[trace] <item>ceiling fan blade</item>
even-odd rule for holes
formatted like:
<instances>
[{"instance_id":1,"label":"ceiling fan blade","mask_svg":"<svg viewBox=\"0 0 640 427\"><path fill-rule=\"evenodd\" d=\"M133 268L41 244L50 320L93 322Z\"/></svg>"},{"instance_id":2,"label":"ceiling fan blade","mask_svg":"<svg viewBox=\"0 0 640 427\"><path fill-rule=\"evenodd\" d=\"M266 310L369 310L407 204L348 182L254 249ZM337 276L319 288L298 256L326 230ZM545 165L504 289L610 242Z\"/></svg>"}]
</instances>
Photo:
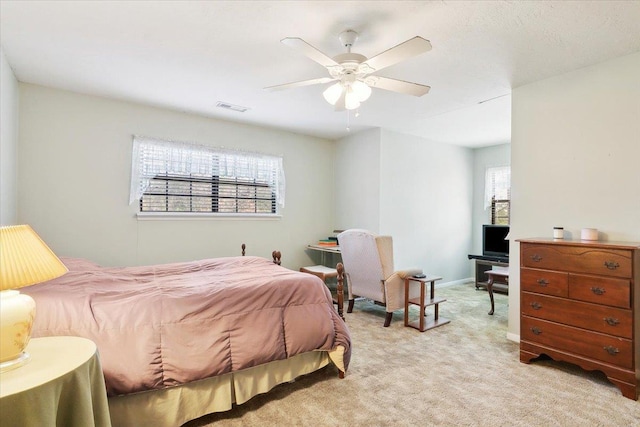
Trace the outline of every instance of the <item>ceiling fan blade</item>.
<instances>
[{"instance_id":1,"label":"ceiling fan blade","mask_svg":"<svg viewBox=\"0 0 640 427\"><path fill-rule=\"evenodd\" d=\"M314 61L325 67L340 65L337 62L320 51L300 38L285 38L280 41L284 44L288 46L299 50L305 55Z\"/></svg>"},{"instance_id":2,"label":"ceiling fan blade","mask_svg":"<svg viewBox=\"0 0 640 427\"><path fill-rule=\"evenodd\" d=\"M274 91L280 90L300 87L312 85L319 84L327 83L336 80L329 77L323 77L325 78L320 78L301 81L284 84L267 87L264 88L265 90Z\"/></svg>"},{"instance_id":3,"label":"ceiling fan blade","mask_svg":"<svg viewBox=\"0 0 640 427\"><path fill-rule=\"evenodd\" d=\"M422 37L416 36L369 59L363 62L367 65L377 71L428 51L432 48L431 43Z\"/></svg>"},{"instance_id":4,"label":"ceiling fan blade","mask_svg":"<svg viewBox=\"0 0 640 427\"><path fill-rule=\"evenodd\" d=\"M376 76L370 76L365 81L365 83L372 87L415 96L422 96L429 92L430 86L384 77Z\"/></svg>"}]
</instances>

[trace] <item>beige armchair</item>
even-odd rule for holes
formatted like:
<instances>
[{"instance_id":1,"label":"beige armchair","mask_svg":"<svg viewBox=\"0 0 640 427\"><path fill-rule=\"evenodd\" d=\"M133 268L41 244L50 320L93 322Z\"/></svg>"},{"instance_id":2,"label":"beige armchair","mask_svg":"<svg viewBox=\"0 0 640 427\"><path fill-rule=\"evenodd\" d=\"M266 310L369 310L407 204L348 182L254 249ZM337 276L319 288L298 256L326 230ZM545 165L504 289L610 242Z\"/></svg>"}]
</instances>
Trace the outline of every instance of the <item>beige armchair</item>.
<instances>
[{"instance_id":1,"label":"beige armchair","mask_svg":"<svg viewBox=\"0 0 640 427\"><path fill-rule=\"evenodd\" d=\"M422 273L421 269L413 269L401 271L394 271L393 248L392 236L378 236L366 230L356 229L350 229L339 234L338 239L347 282L349 303L347 312L351 313L353 309L355 298L360 297L370 299L377 303L385 306L386 310L385 327L389 326L394 310L403 309L405 305L404 284L404 278L407 276ZM412 287L411 299L419 296L417 287Z\"/></svg>"}]
</instances>

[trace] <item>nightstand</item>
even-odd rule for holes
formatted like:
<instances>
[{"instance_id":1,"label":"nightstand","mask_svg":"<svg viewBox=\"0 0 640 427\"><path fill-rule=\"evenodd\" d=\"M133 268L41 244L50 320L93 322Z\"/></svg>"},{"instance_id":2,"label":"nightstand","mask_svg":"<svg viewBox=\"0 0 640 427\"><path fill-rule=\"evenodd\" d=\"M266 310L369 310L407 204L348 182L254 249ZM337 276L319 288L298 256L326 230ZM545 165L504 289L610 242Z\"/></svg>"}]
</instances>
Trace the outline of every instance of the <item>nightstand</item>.
<instances>
[{"instance_id":1,"label":"nightstand","mask_svg":"<svg viewBox=\"0 0 640 427\"><path fill-rule=\"evenodd\" d=\"M111 426L104 378L96 346L91 340L78 337L63 336L31 339L26 349L31 356L28 363L15 369L0 373L0 410L2 425L7 427L14 426L27 427L64 425L66 427Z\"/></svg>"}]
</instances>

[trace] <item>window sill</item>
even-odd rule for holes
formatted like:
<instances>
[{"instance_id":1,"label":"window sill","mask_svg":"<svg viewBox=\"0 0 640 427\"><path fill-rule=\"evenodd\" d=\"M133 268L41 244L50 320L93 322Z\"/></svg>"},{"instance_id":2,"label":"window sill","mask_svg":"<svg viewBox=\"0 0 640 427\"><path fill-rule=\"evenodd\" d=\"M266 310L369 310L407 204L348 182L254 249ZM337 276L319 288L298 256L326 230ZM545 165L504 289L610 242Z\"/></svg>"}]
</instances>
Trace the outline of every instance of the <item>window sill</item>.
<instances>
[{"instance_id":1,"label":"window sill","mask_svg":"<svg viewBox=\"0 0 640 427\"><path fill-rule=\"evenodd\" d=\"M282 218L282 215L278 214L261 214L239 213L181 213L173 212L169 213L161 212L138 212L136 214L137 220L210 220L278 220Z\"/></svg>"}]
</instances>

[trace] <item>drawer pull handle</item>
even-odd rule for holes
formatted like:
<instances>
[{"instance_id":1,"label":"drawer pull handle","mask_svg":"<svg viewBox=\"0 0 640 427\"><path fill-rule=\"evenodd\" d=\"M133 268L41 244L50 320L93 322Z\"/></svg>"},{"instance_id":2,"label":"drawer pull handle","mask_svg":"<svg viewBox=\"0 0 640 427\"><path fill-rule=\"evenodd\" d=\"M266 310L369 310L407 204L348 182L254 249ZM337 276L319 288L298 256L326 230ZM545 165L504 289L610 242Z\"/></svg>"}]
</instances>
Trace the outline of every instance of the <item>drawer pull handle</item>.
<instances>
[{"instance_id":1,"label":"drawer pull handle","mask_svg":"<svg viewBox=\"0 0 640 427\"><path fill-rule=\"evenodd\" d=\"M608 354L613 356L619 353L619 349L612 346L607 346L603 347L607 352Z\"/></svg>"},{"instance_id":2,"label":"drawer pull handle","mask_svg":"<svg viewBox=\"0 0 640 427\"><path fill-rule=\"evenodd\" d=\"M538 279L537 282L541 287L545 287L547 286L549 282L545 279L541 278L542 279Z\"/></svg>"},{"instance_id":3,"label":"drawer pull handle","mask_svg":"<svg viewBox=\"0 0 640 427\"><path fill-rule=\"evenodd\" d=\"M536 335L540 335L542 332L539 328L535 327L530 328L530 330Z\"/></svg>"},{"instance_id":4,"label":"drawer pull handle","mask_svg":"<svg viewBox=\"0 0 640 427\"><path fill-rule=\"evenodd\" d=\"M535 254L531 256L531 259L535 262L540 262L542 259L542 257L537 254Z\"/></svg>"},{"instance_id":5,"label":"drawer pull handle","mask_svg":"<svg viewBox=\"0 0 640 427\"><path fill-rule=\"evenodd\" d=\"M605 289L604 288L596 287L591 287L591 290L594 294L599 295L603 295L605 293Z\"/></svg>"},{"instance_id":6,"label":"drawer pull handle","mask_svg":"<svg viewBox=\"0 0 640 427\"><path fill-rule=\"evenodd\" d=\"M606 317L603 319L608 325L613 326L615 326L619 324L620 322L618 319L610 317Z\"/></svg>"},{"instance_id":7,"label":"drawer pull handle","mask_svg":"<svg viewBox=\"0 0 640 427\"><path fill-rule=\"evenodd\" d=\"M620 265L616 262L610 261L605 261L604 264L609 270L616 270L619 266Z\"/></svg>"},{"instance_id":8,"label":"drawer pull handle","mask_svg":"<svg viewBox=\"0 0 640 427\"><path fill-rule=\"evenodd\" d=\"M529 305L535 310L540 310L538 309L542 308L542 305L537 302L533 302Z\"/></svg>"}]
</instances>

